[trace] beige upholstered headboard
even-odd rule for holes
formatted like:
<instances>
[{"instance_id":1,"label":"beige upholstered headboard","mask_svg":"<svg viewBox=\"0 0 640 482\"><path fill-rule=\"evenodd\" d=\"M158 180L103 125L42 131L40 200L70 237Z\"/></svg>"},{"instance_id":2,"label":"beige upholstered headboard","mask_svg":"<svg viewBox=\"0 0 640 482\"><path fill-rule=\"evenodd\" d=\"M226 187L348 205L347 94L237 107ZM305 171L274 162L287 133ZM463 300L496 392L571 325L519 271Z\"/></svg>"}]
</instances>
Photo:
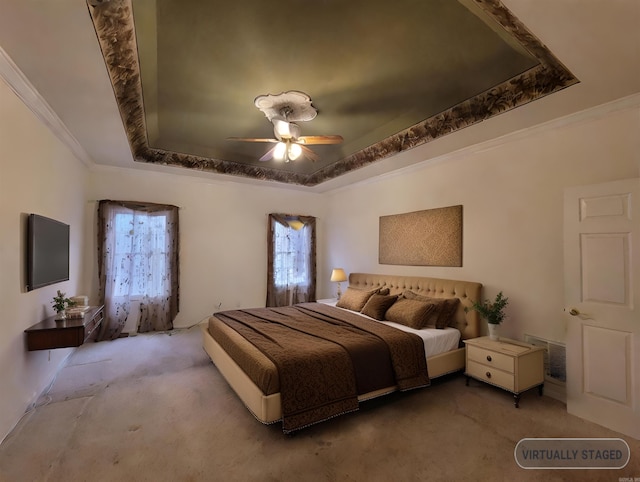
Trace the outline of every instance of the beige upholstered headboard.
<instances>
[{"instance_id":1,"label":"beige upholstered headboard","mask_svg":"<svg viewBox=\"0 0 640 482\"><path fill-rule=\"evenodd\" d=\"M481 336L481 323L479 315L475 310L469 310L465 313L465 307L470 308L473 302L481 300L482 283L425 277L415 277L362 273L350 273L349 278L349 286L359 289L389 288L391 294L400 294L406 290L410 290L421 295L437 298L459 298L461 302L456 315L456 327L461 331L462 339L474 338Z\"/></svg>"}]
</instances>

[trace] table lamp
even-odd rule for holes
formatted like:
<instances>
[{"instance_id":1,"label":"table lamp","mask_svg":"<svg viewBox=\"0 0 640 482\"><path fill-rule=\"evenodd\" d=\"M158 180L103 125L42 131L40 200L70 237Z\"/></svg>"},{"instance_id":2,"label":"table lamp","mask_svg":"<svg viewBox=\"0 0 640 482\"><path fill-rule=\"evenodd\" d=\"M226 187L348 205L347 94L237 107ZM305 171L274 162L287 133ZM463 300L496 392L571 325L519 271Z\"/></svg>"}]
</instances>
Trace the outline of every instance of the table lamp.
<instances>
[{"instance_id":1,"label":"table lamp","mask_svg":"<svg viewBox=\"0 0 640 482\"><path fill-rule=\"evenodd\" d=\"M338 284L337 295L337 299L340 299L342 293L341 290L341 282L347 281L347 276L343 268L335 268L332 272L330 280L333 282L337 282Z\"/></svg>"}]
</instances>

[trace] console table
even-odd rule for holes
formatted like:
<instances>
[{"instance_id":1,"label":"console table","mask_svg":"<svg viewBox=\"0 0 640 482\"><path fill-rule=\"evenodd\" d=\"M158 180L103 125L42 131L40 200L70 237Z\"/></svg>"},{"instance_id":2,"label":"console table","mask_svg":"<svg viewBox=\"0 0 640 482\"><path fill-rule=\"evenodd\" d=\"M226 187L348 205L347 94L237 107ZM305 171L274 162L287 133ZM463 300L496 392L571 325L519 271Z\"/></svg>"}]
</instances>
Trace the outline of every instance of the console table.
<instances>
[{"instance_id":1,"label":"console table","mask_svg":"<svg viewBox=\"0 0 640 482\"><path fill-rule=\"evenodd\" d=\"M48 318L32 326L25 330L27 338L27 346L29 351L71 347L76 347L96 337L104 317L104 306L96 306L89 309L82 318L70 318L59 321L55 321L55 315Z\"/></svg>"}]
</instances>

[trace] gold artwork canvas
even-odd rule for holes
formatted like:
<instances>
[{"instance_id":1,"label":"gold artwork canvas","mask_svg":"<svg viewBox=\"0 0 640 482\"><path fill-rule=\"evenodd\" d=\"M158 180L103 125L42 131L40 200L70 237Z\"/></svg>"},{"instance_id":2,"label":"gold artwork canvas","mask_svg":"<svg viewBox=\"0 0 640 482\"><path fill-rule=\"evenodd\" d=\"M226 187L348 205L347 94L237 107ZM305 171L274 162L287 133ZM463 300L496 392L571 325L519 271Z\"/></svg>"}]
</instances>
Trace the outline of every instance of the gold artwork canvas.
<instances>
[{"instance_id":1,"label":"gold artwork canvas","mask_svg":"<svg viewBox=\"0 0 640 482\"><path fill-rule=\"evenodd\" d=\"M379 227L379 264L422 266L437 266L462 267L462 205L425 210L395 215L381 216Z\"/></svg>"}]
</instances>

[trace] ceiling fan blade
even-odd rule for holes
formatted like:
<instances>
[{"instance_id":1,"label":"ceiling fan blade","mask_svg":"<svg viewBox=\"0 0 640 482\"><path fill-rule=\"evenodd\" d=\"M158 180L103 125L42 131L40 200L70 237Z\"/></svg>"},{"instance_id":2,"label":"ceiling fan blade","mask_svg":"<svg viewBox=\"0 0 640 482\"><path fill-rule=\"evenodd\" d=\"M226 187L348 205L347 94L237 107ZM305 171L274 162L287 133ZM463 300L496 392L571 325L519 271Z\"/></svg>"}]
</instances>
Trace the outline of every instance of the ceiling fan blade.
<instances>
[{"instance_id":1,"label":"ceiling fan blade","mask_svg":"<svg viewBox=\"0 0 640 482\"><path fill-rule=\"evenodd\" d=\"M275 146L270 149L261 157L260 156L259 161L267 161L273 158L273 155L276 148L276 146Z\"/></svg>"},{"instance_id":2,"label":"ceiling fan blade","mask_svg":"<svg viewBox=\"0 0 640 482\"><path fill-rule=\"evenodd\" d=\"M276 139L266 138L252 138L232 137L228 137L227 140L235 141L250 142L262 142L275 143L280 142Z\"/></svg>"},{"instance_id":3,"label":"ceiling fan blade","mask_svg":"<svg viewBox=\"0 0 640 482\"><path fill-rule=\"evenodd\" d=\"M328 135L324 136L302 136L296 139L299 142L305 144L315 144L317 145L322 144L338 144L343 142L343 137L338 135Z\"/></svg>"},{"instance_id":4,"label":"ceiling fan blade","mask_svg":"<svg viewBox=\"0 0 640 482\"><path fill-rule=\"evenodd\" d=\"M302 144L300 144L301 147L304 155L312 161L314 162L319 160L319 159L318 155L309 148Z\"/></svg>"}]
</instances>

